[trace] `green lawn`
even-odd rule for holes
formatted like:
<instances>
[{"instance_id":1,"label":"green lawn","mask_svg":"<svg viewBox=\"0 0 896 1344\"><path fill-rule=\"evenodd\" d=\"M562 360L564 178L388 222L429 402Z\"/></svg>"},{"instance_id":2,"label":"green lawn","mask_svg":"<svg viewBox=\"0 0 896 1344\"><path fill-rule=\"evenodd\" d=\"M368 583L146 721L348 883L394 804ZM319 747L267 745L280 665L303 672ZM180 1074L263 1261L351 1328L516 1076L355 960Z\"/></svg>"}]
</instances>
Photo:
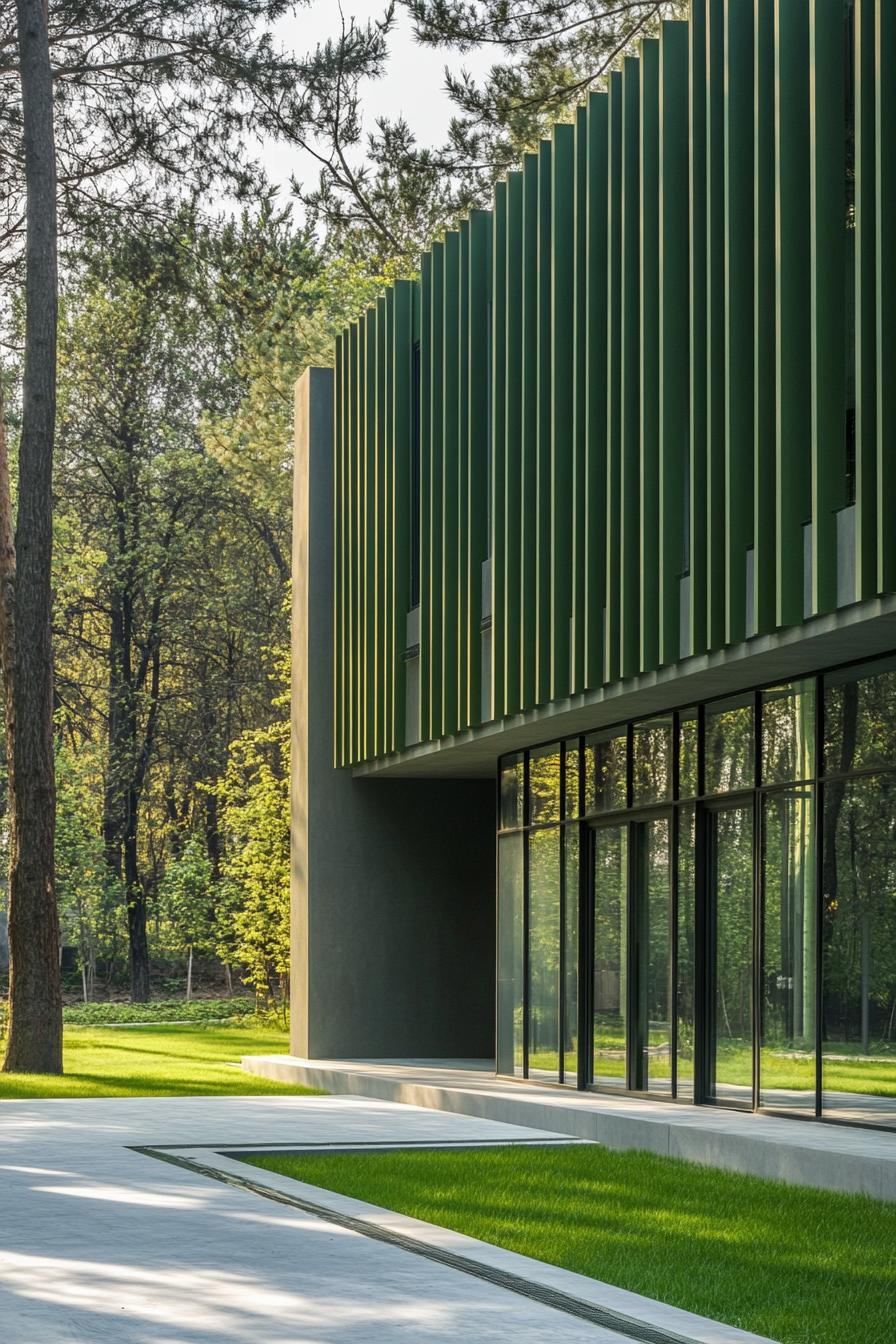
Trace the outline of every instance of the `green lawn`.
<instances>
[{"instance_id":1,"label":"green lawn","mask_svg":"<svg viewBox=\"0 0 896 1344\"><path fill-rule=\"evenodd\" d=\"M417 1152L252 1158L254 1164L432 1222L790 1344L877 1344L893 1338L896 1313L896 1207L865 1198L792 1187L638 1152L617 1152L590 1147L449 1152Z\"/></svg>"},{"instance_id":2,"label":"green lawn","mask_svg":"<svg viewBox=\"0 0 896 1344\"><path fill-rule=\"evenodd\" d=\"M119 1028L65 1028L63 1077L0 1073L0 1099L104 1096L310 1094L311 1089L284 1085L242 1072L238 1066L241 1055L288 1052L287 1033L251 1025L191 1026L167 1025Z\"/></svg>"}]
</instances>

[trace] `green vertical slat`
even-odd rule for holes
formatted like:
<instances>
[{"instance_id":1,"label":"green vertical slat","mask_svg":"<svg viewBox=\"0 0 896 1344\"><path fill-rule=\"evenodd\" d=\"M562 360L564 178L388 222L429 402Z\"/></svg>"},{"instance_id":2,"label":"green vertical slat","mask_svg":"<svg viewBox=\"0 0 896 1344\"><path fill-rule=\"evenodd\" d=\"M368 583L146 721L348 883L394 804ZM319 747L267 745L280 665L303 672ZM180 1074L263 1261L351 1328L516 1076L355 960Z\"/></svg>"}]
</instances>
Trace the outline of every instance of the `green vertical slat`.
<instances>
[{"instance_id":1,"label":"green vertical slat","mask_svg":"<svg viewBox=\"0 0 896 1344\"><path fill-rule=\"evenodd\" d=\"M620 523L622 356L621 333L621 293L622 145L623 89L621 72L613 71L609 78L608 105L608 181L607 204L608 211L607 280L607 387L605 573L606 578L604 676L607 683L618 679L620 662Z\"/></svg>"},{"instance_id":2,"label":"green vertical slat","mask_svg":"<svg viewBox=\"0 0 896 1344\"><path fill-rule=\"evenodd\" d=\"M523 163L522 291L521 480L521 595L518 616L520 631L521 659L520 708L529 709L535 705L536 627L537 485L538 325L538 155L530 153L525 155Z\"/></svg>"},{"instance_id":3,"label":"green vertical slat","mask_svg":"<svg viewBox=\"0 0 896 1344\"><path fill-rule=\"evenodd\" d=\"M572 372L573 379L572 484L571 595L570 688L573 694L579 694L585 687L585 639L586 508L587 378L587 355L588 137L588 106L584 105L577 109L575 123L573 305Z\"/></svg>"},{"instance_id":4,"label":"green vertical slat","mask_svg":"<svg viewBox=\"0 0 896 1344\"><path fill-rule=\"evenodd\" d=\"M522 403L521 390L522 368L522 254L523 196L521 171L507 174L507 203L505 293L505 311L500 316L506 327L505 438L503 484L501 504L505 519L504 546L504 567L506 590L503 629L504 663L503 675L504 693L502 713L512 714L521 707L520 686L521 524L521 425Z\"/></svg>"},{"instance_id":5,"label":"green vertical slat","mask_svg":"<svg viewBox=\"0 0 896 1344\"><path fill-rule=\"evenodd\" d=\"M343 615L343 555L344 531L342 514L343 480L342 456L344 441L341 411L343 402L341 389L343 374L343 337L341 333L336 336L334 362L334 461L333 488L333 752L334 766L343 766L343 726L344 716L343 693L344 653L342 623Z\"/></svg>"},{"instance_id":6,"label":"green vertical slat","mask_svg":"<svg viewBox=\"0 0 896 1344\"><path fill-rule=\"evenodd\" d=\"M395 488L394 484L395 458L394 351L395 287L390 285L385 294L385 310L383 326L383 343L378 353L382 367L381 372L384 400L383 476L382 505L383 532L382 545L382 646L379 657L382 670L382 706L381 755L394 751L394 681L395 653L393 641L395 627L393 603L394 599Z\"/></svg>"},{"instance_id":7,"label":"green vertical slat","mask_svg":"<svg viewBox=\"0 0 896 1344\"><path fill-rule=\"evenodd\" d=\"M585 516L583 608L584 690L599 687L604 682L604 611L606 599L606 538L607 430L608 192L608 94L594 92L588 98L588 130L585 273L586 295L585 324Z\"/></svg>"},{"instance_id":8,"label":"green vertical slat","mask_svg":"<svg viewBox=\"0 0 896 1344\"><path fill-rule=\"evenodd\" d=\"M774 628L776 616L775 389L775 164L774 9L765 0L754 0L753 193L754 289L753 335L753 434L753 596L752 629L755 634L766 634Z\"/></svg>"},{"instance_id":9,"label":"green vertical slat","mask_svg":"<svg viewBox=\"0 0 896 1344\"><path fill-rule=\"evenodd\" d=\"M640 61L627 56L623 62L622 83L621 216L621 258L620 271L621 297L620 552L619 594L620 675L627 678L640 670L640 432L641 410L640 353Z\"/></svg>"},{"instance_id":10,"label":"green vertical slat","mask_svg":"<svg viewBox=\"0 0 896 1344\"><path fill-rule=\"evenodd\" d=\"M362 382L361 369L362 346L360 322L353 322L351 328L352 370L350 392L351 417L350 468L351 482L350 505L351 515L350 524L352 540L351 572L351 649L352 708L351 763L361 759L361 710L363 645L361 627L361 584L363 568L361 521L361 421L359 415L359 406Z\"/></svg>"},{"instance_id":11,"label":"green vertical slat","mask_svg":"<svg viewBox=\"0 0 896 1344\"><path fill-rule=\"evenodd\" d=\"M431 336L432 318L432 252L425 252L421 258L419 330L420 352L420 460L419 509L420 513L419 638L419 674L420 738L423 742L429 738L432 640L432 611L430 598L431 578L431 519L430 510L432 394Z\"/></svg>"},{"instance_id":12,"label":"green vertical slat","mask_svg":"<svg viewBox=\"0 0 896 1344\"><path fill-rule=\"evenodd\" d=\"M342 507L343 529L343 659L344 674L343 765L351 763L353 752L354 711L353 692L356 655L352 614L352 600L355 566L355 542L352 506L353 479L352 464L354 426L352 384L354 375L356 351L353 342L351 327L347 327L343 336L343 405L342 412L343 436L343 496Z\"/></svg>"},{"instance_id":13,"label":"green vertical slat","mask_svg":"<svg viewBox=\"0 0 896 1344\"><path fill-rule=\"evenodd\" d=\"M689 33L690 224L689 229L690 268L690 414L688 570L689 576L690 652L699 653L706 648L706 462L706 232L706 0L692 0Z\"/></svg>"},{"instance_id":14,"label":"green vertical slat","mask_svg":"<svg viewBox=\"0 0 896 1344\"><path fill-rule=\"evenodd\" d=\"M430 345L431 377L431 418L429 443L430 457L429 485L430 551L429 567L430 653L429 721L424 736L431 740L441 735L443 718L443 548L444 442L444 394L445 242L435 242L432 248L432 283Z\"/></svg>"},{"instance_id":15,"label":"green vertical slat","mask_svg":"<svg viewBox=\"0 0 896 1344\"><path fill-rule=\"evenodd\" d=\"M845 270L846 252L844 11L843 0L810 0L810 149L812 425L812 608L815 613L827 613L837 606L837 511L845 502L846 389L845 384L846 348Z\"/></svg>"},{"instance_id":16,"label":"green vertical slat","mask_svg":"<svg viewBox=\"0 0 896 1344\"><path fill-rule=\"evenodd\" d=\"M353 761L362 760L364 750L364 692L365 688L364 667L364 582L365 568L364 529L364 426L363 404L365 379L364 316L356 322L356 353L353 401L354 434L352 471L353 475L353 522L355 549L353 611L355 654L354 693L354 712L355 716Z\"/></svg>"},{"instance_id":17,"label":"green vertical slat","mask_svg":"<svg viewBox=\"0 0 896 1344\"><path fill-rule=\"evenodd\" d=\"M658 528L659 554L659 628L658 663L667 665L680 657L680 592L685 542L685 495L689 441L689 383L688 360L689 324L688 142L688 62L687 25L666 20L661 29L659 71L659 372L660 384Z\"/></svg>"},{"instance_id":18,"label":"green vertical slat","mask_svg":"<svg viewBox=\"0 0 896 1344\"><path fill-rule=\"evenodd\" d=\"M406 645L407 615L410 605L411 504L410 493L410 457L412 446L412 368L414 281L398 281L395 286L394 314L392 337L393 434L392 510L394 515L392 563L392 733L391 750L400 750L406 745L406 667L403 655Z\"/></svg>"},{"instance_id":19,"label":"green vertical slat","mask_svg":"<svg viewBox=\"0 0 896 1344\"><path fill-rule=\"evenodd\" d=\"M809 228L809 101L808 78L808 0L775 0L776 61L775 76L776 198L776 374L777 624L792 625L802 621L804 592L804 552L803 525L810 517L811 406Z\"/></svg>"},{"instance_id":20,"label":"green vertical slat","mask_svg":"<svg viewBox=\"0 0 896 1344\"><path fill-rule=\"evenodd\" d=\"M896 505L896 244L896 66L896 8L891 0L877 0L875 34L876 58L876 151L877 376L878 533L878 584L880 592L889 592L896 588L896 529L893 522Z\"/></svg>"},{"instance_id":21,"label":"green vertical slat","mask_svg":"<svg viewBox=\"0 0 896 1344\"><path fill-rule=\"evenodd\" d=\"M551 157L551 299L550 322L551 395L550 481L550 661L549 698L554 701L570 693L570 619L572 612L572 446L573 424L573 319L575 127L565 122L554 127Z\"/></svg>"},{"instance_id":22,"label":"green vertical slat","mask_svg":"<svg viewBox=\"0 0 896 1344\"><path fill-rule=\"evenodd\" d=\"M482 566L488 552L488 460L490 428L488 424L489 390L489 251L491 240L491 215L483 210L473 210L470 219L470 286L468 351L469 375L468 456L468 609L467 721L472 724L480 723L482 697L481 676Z\"/></svg>"},{"instance_id":23,"label":"green vertical slat","mask_svg":"<svg viewBox=\"0 0 896 1344\"><path fill-rule=\"evenodd\" d=\"M366 361L365 384L365 669L365 724L364 754L367 759L377 754L378 660L377 655L379 632L377 623L378 611L378 515L379 465L377 447L377 315L375 307L370 307L365 317L365 343Z\"/></svg>"},{"instance_id":24,"label":"green vertical slat","mask_svg":"<svg viewBox=\"0 0 896 1344\"><path fill-rule=\"evenodd\" d=\"M466 218L459 225L458 333L455 352L459 383L457 437L457 496L456 619L457 637L455 707L457 727L469 727L468 684L471 634L469 616L469 394L470 234L470 221Z\"/></svg>"},{"instance_id":25,"label":"green vertical slat","mask_svg":"<svg viewBox=\"0 0 896 1344\"><path fill-rule=\"evenodd\" d=\"M503 319L506 302L507 183L499 181L495 186L492 246L492 345L491 374L492 378L490 516L491 553L491 701L493 718L501 717L504 701L504 629L506 605L504 515L502 506L504 470L506 393L505 382L506 350L506 329Z\"/></svg>"},{"instance_id":26,"label":"green vertical slat","mask_svg":"<svg viewBox=\"0 0 896 1344\"><path fill-rule=\"evenodd\" d=\"M387 510L387 499L390 487L389 476L391 453L387 450L388 420L387 391L387 303L385 295L378 297L376 305L376 398L377 402L375 451L376 457L376 498L374 542L375 554L373 599L375 608L373 658L375 669L375 712L374 755L380 756L386 753L386 727L389 655L387 632L391 627L388 605L387 548L391 518Z\"/></svg>"},{"instance_id":27,"label":"green vertical slat","mask_svg":"<svg viewBox=\"0 0 896 1344\"><path fill-rule=\"evenodd\" d=\"M753 222L754 200L753 71L753 0L724 0L724 244L725 303L724 375L725 379L724 519L725 577L725 640L729 643L741 642L747 634L747 550L753 543L754 430L753 360L754 280Z\"/></svg>"},{"instance_id":28,"label":"green vertical slat","mask_svg":"<svg viewBox=\"0 0 896 1344\"><path fill-rule=\"evenodd\" d=\"M659 640L659 470L660 392L659 357L660 345L659 248L659 91L660 65L659 44L654 38L641 43L640 132L640 398L641 407L640 428L639 512L640 544L639 641L638 671L652 671L658 666Z\"/></svg>"},{"instance_id":29,"label":"green vertical slat","mask_svg":"<svg viewBox=\"0 0 896 1344\"><path fill-rule=\"evenodd\" d=\"M705 591L691 595L706 601L707 647L714 650L725 642L726 507L725 322L725 124L724 101L724 27L725 3L715 1L707 9L705 86L706 90L706 361L707 435L706 460L706 558Z\"/></svg>"},{"instance_id":30,"label":"green vertical slat","mask_svg":"<svg viewBox=\"0 0 896 1344\"><path fill-rule=\"evenodd\" d=\"M442 347L443 427L442 450L441 599L441 712L439 735L455 733L457 727L458 603L457 585L458 547L458 476L459 390L458 346L459 342L459 287L460 239L457 231L446 232L443 247L443 328Z\"/></svg>"},{"instance_id":31,"label":"green vertical slat","mask_svg":"<svg viewBox=\"0 0 896 1344\"><path fill-rule=\"evenodd\" d=\"M856 599L865 599L874 595L878 588L877 546L876 323L876 265L875 6L876 0L854 0L855 43L854 98L855 135L854 166L855 179L855 372L855 488L856 506L855 529Z\"/></svg>"},{"instance_id":32,"label":"green vertical slat","mask_svg":"<svg viewBox=\"0 0 896 1344\"><path fill-rule=\"evenodd\" d=\"M537 486L536 567L535 698L537 705L550 700L551 624L552 599L551 584L551 442L552 416L551 335L552 268L551 263L551 169L552 147L550 140L542 140L539 147L538 192L538 305L537 328Z\"/></svg>"},{"instance_id":33,"label":"green vertical slat","mask_svg":"<svg viewBox=\"0 0 896 1344\"><path fill-rule=\"evenodd\" d=\"M358 731L357 760L364 760L367 752L367 568L367 431L368 427L367 406L367 323L366 313L359 318L357 419L358 429L357 454L357 488L356 503L358 519L358 588L357 592L358 668Z\"/></svg>"}]
</instances>

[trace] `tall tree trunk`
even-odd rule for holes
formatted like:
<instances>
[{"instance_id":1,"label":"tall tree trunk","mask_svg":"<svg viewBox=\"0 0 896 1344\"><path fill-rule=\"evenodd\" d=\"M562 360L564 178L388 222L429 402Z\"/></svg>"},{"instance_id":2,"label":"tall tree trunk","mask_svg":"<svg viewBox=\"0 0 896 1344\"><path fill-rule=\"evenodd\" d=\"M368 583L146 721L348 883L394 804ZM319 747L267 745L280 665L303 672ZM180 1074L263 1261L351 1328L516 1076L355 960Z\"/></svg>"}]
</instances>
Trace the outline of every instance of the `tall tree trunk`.
<instances>
[{"instance_id":1,"label":"tall tree trunk","mask_svg":"<svg viewBox=\"0 0 896 1344\"><path fill-rule=\"evenodd\" d=\"M129 936L129 957L131 977L131 1000L137 1003L148 1002L150 998L150 973L147 928L147 910L146 895L140 878L138 862L138 836L137 832L139 797L137 789L128 788L127 805L123 840L124 874Z\"/></svg>"},{"instance_id":2,"label":"tall tree trunk","mask_svg":"<svg viewBox=\"0 0 896 1344\"><path fill-rule=\"evenodd\" d=\"M56 389L57 270L56 181L52 81L44 0L17 0L17 21L27 202L25 353L16 535L11 539L7 470L5 518L2 523L3 617L0 622L10 777L10 877L9 900L10 977L10 1027L4 1070L57 1073L62 1072L62 1019L59 962L59 930L54 879L55 789L53 746L51 596L52 522L52 478Z\"/></svg>"}]
</instances>

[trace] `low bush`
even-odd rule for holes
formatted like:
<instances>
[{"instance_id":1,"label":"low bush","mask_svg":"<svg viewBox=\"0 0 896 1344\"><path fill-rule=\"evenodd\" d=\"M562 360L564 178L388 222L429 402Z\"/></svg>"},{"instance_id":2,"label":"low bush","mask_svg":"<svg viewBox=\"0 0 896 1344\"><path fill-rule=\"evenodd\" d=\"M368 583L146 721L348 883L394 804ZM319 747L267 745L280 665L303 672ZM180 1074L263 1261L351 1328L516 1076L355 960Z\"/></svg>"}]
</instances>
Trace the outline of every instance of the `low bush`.
<instances>
[{"instance_id":1,"label":"low bush","mask_svg":"<svg viewBox=\"0 0 896 1344\"><path fill-rule=\"evenodd\" d=\"M255 1000L247 996L228 999L196 999L188 1002L182 999L168 999L145 1003L112 1002L71 1005L64 1008L63 1017L66 1025L76 1026L127 1025L173 1022L208 1023L233 1022L254 1017L256 1008Z\"/></svg>"}]
</instances>

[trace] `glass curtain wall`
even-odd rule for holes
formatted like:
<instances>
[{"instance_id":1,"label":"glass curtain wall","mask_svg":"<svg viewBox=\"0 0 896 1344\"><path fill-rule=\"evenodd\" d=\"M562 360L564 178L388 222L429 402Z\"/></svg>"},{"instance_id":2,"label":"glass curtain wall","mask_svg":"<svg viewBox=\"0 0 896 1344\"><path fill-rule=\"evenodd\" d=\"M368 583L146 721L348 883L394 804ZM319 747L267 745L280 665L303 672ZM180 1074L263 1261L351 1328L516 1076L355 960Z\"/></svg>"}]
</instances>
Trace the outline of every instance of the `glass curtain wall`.
<instances>
[{"instance_id":1,"label":"glass curtain wall","mask_svg":"<svg viewBox=\"0 0 896 1344\"><path fill-rule=\"evenodd\" d=\"M498 1059L500 1072L555 1082L896 1127L896 660L878 660L536 748L503 759L500 768L498 866Z\"/></svg>"},{"instance_id":2,"label":"glass curtain wall","mask_svg":"<svg viewBox=\"0 0 896 1344\"><path fill-rule=\"evenodd\" d=\"M579 828L579 745L577 740L568 748L559 742L504 759L499 784L498 899L498 1027L497 1052L498 1072L574 1086L579 1083Z\"/></svg>"}]
</instances>

